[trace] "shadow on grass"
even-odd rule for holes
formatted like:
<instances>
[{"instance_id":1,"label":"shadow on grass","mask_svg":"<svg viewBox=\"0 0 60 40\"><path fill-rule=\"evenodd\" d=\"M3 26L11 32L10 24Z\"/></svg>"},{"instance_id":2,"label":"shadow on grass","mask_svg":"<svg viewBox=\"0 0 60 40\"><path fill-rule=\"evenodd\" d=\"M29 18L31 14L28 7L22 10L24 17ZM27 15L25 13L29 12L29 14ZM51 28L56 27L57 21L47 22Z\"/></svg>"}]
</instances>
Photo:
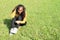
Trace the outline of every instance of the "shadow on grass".
<instances>
[{"instance_id":1,"label":"shadow on grass","mask_svg":"<svg viewBox=\"0 0 60 40\"><path fill-rule=\"evenodd\" d=\"M7 27L10 31L11 25L11 19L4 19L4 24L8 26Z\"/></svg>"}]
</instances>

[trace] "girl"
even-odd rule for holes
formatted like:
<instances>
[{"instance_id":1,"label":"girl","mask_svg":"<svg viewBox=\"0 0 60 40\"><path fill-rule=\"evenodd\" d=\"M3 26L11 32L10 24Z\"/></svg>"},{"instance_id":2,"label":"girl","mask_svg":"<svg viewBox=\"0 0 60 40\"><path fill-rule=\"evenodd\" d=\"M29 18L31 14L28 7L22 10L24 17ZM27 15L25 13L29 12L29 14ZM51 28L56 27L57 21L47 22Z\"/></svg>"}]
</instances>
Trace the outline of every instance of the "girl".
<instances>
[{"instance_id":1,"label":"girl","mask_svg":"<svg viewBox=\"0 0 60 40\"><path fill-rule=\"evenodd\" d=\"M20 25L21 26L26 25L26 21L27 23L26 18L27 14L25 13L25 9L24 5L17 5L12 11L11 18L12 16L11 26L10 35L17 33L17 31Z\"/></svg>"}]
</instances>

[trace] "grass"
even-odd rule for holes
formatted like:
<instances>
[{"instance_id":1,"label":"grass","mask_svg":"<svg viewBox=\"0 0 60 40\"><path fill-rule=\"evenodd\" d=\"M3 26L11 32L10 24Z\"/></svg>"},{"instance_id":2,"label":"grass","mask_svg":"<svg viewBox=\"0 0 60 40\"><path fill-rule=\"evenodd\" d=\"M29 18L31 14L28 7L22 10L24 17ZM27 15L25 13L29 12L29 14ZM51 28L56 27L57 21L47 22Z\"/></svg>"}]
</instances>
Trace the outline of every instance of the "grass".
<instances>
[{"instance_id":1,"label":"grass","mask_svg":"<svg viewBox=\"0 0 60 40\"><path fill-rule=\"evenodd\" d=\"M0 40L60 40L60 0L0 0ZM10 16L11 10L18 4L24 4L25 5L28 16L27 19L28 22L26 26L20 27L22 28L18 30L18 33L12 36L9 35L10 21Z\"/></svg>"}]
</instances>

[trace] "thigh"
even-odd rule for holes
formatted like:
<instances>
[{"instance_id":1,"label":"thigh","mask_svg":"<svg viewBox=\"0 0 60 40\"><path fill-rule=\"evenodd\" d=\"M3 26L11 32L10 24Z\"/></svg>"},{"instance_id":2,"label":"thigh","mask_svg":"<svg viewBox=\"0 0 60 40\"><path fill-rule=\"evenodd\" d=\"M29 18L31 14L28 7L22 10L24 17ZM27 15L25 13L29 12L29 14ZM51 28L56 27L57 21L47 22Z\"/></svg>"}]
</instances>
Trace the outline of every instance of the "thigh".
<instances>
[{"instance_id":1,"label":"thigh","mask_svg":"<svg viewBox=\"0 0 60 40\"><path fill-rule=\"evenodd\" d=\"M15 24L16 18L13 18L11 21L11 27L13 28L14 27L18 27L19 26L16 22Z\"/></svg>"}]
</instances>

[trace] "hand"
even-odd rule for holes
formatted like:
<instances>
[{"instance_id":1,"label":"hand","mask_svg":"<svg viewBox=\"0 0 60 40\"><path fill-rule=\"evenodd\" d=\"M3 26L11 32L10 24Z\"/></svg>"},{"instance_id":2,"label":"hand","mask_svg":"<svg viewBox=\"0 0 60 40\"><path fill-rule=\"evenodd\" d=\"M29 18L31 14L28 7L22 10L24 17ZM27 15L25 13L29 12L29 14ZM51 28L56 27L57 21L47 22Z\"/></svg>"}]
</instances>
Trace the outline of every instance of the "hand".
<instances>
[{"instance_id":1,"label":"hand","mask_svg":"<svg viewBox=\"0 0 60 40\"><path fill-rule=\"evenodd\" d=\"M21 23L19 22L21 21L16 21L17 24Z\"/></svg>"}]
</instances>

